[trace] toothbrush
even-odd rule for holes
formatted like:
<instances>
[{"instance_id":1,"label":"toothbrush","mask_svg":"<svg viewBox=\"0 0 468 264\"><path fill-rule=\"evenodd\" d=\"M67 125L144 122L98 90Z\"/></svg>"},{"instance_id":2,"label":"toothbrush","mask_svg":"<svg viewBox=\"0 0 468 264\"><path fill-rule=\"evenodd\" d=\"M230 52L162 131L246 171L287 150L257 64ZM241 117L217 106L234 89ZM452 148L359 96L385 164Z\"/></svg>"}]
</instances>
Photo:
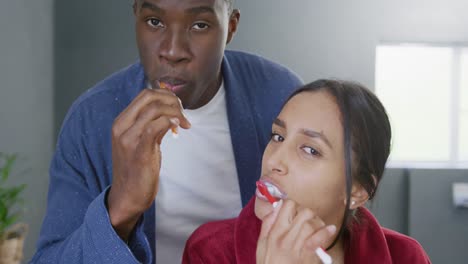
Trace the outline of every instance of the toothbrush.
<instances>
[{"instance_id":1,"label":"toothbrush","mask_svg":"<svg viewBox=\"0 0 468 264\"><path fill-rule=\"evenodd\" d=\"M322 262L324 264L332 264L332 259L330 255L328 255L322 247L318 247L315 251L315 252L319 258Z\"/></svg>"},{"instance_id":2,"label":"toothbrush","mask_svg":"<svg viewBox=\"0 0 468 264\"><path fill-rule=\"evenodd\" d=\"M258 181L257 180L256 185L260 193L267 198L267 199L272 205L275 209L278 205L278 201L272 196L268 190L268 188L262 181Z\"/></svg>"},{"instance_id":3,"label":"toothbrush","mask_svg":"<svg viewBox=\"0 0 468 264\"><path fill-rule=\"evenodd\" d=\"M177 127L173 127L171 128L172 136L172 137L176 139L179 136ZM170 87L170 85L163 82L159 82L159 85L161 89L164 89L171 90Z\"/></svg>"}]
</instances>

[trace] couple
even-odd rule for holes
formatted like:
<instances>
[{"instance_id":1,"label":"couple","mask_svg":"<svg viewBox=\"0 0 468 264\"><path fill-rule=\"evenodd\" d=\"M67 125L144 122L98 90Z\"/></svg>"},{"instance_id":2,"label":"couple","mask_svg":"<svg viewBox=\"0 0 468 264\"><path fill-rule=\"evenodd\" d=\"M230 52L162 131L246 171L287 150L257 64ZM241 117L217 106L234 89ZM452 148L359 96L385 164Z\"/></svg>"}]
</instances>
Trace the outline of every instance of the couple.
<instances>
[{"instance_id":1,"label":"couple","mask_svg":"<svg viewBox=\"0 0 468 264\"><path fill-rule=\"evenodd\" d=\"M399 234L381 228L369 212L361 206L375 194L389 152L390 128L383 107L371 93L355 84L332 81L319 81L305 86L293 95L278 115L285 100L302 83L295 74L283 67L255 55L224 50L237 31L240 14L231 0L135 0L133 6L140 61L102 81L74 103L63 123L50 170L50 180L47 210L33 263L180 263L182 259L188 263L313 263L319 261L313 252L318 245L324 247L336 263L376 263L429 263L427 256L417 242ZM261 180L276 187L286 197L274 211L261 194L254 201L255 183L261 174ZM238 219L204 225L186 241L192 232L206 222L236 217L240 213ZM178 140L164 134L171 130L179 134ZM158 89L163 84L169 89Z\"/></svg>"}]
</instances>

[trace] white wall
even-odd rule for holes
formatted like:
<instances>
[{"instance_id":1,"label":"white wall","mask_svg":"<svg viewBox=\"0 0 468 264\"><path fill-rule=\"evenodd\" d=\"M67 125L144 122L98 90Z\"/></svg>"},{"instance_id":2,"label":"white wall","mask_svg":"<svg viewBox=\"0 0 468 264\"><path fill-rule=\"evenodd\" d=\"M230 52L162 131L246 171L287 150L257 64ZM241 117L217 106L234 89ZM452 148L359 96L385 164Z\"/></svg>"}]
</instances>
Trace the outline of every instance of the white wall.
<instances>
[{"instance_id":1,"label":"white wall","mask_svg":"<svg viewBox=\"0 0 468 264\"><path fill-rule=\"evenodd\" d=\"M24 195L26 210L23 220L30 225L30 231L27 238L25 248L25 256L28 261L34 250L40 226L46 206L46 195L48 180L48 168L53 146L53 117L52 113L53 101L52 70L53 50L52 45L53 37L52 26L53 0L15 0L13 1L0 1L0 152L14 152L21 155L21 163L19 167L29 169L28 173L13 178L10 184L27 183L28 185Z\"/></svg>"},{"instance_id":2,"label":"white wall","mask_svg":"<svg viewBox=\"0 0 468 264\"><path fill-rule=\"evenodd\" d=\"M138 59L134 30L134 19L132 7L133 0L55 0L54 29L55 44L54 55L55 78L54 82L55 92L54 109L55 113L54 128L56 135L61 126L63 119L71 104L79 95L112 73L134 62Z\"/></svg>"},{"instance_id":3,"label":"white wall","mask_svg":"<svg viewBox=\"0 0 468 264\"><path fill-rule=\"evenodd\" d=\"M374 78L375 45L383 41L405 41L450 43L455 42L468 42L468 0L393 0L389 1L375 0L355 0L351 1L341 0L314 1L310 0L257 0L253 1L237 0L236 5L241 11L241 22L239 31L230 48L252 51L283 63L293 69L307 82L318 78L335 77L343 79L353 79L373 88Z\"/></svg>"}]
</instances>

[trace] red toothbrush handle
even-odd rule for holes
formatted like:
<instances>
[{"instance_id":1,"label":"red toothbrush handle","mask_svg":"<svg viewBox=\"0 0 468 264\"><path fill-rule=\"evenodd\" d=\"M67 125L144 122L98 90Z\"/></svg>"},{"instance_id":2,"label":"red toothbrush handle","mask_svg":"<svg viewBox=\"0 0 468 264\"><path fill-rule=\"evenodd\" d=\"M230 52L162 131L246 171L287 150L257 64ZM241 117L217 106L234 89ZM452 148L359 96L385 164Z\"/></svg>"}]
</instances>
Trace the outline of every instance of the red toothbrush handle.
<instances>
[{"instance_id":1,"label":"red toothbrush handle","mask_svg":"<svg viewBox=\"0 0 468 264\"><path fill-rule=\"evenodd\" d=\"M273 204L277 201L276 200L269 192L267 186L262 182L257 180L256 185L260 193L267 198L270 203Z\"/></svg>"}]
</instances>

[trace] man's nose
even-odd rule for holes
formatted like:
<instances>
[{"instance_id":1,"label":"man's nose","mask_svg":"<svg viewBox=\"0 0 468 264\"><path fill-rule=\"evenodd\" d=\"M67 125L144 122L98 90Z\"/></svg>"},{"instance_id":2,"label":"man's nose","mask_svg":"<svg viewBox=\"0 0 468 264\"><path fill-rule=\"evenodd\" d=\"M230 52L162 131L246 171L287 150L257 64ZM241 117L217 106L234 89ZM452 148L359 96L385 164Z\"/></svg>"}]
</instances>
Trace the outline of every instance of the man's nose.
<instances>
[{"instance_id":1,"label":"man's nose","mask_svg":"<svg viewBox=\"0 0 468 264\"><path fill-rule=\"evenodd\" d=\"M179 32L172 30L168 30L166 34L164 34L160 51L159 55L161 59L169 64L173 65L189 61L190 59L190 49L188 37L185 32Z\"/></svg>"}]
</instances>

